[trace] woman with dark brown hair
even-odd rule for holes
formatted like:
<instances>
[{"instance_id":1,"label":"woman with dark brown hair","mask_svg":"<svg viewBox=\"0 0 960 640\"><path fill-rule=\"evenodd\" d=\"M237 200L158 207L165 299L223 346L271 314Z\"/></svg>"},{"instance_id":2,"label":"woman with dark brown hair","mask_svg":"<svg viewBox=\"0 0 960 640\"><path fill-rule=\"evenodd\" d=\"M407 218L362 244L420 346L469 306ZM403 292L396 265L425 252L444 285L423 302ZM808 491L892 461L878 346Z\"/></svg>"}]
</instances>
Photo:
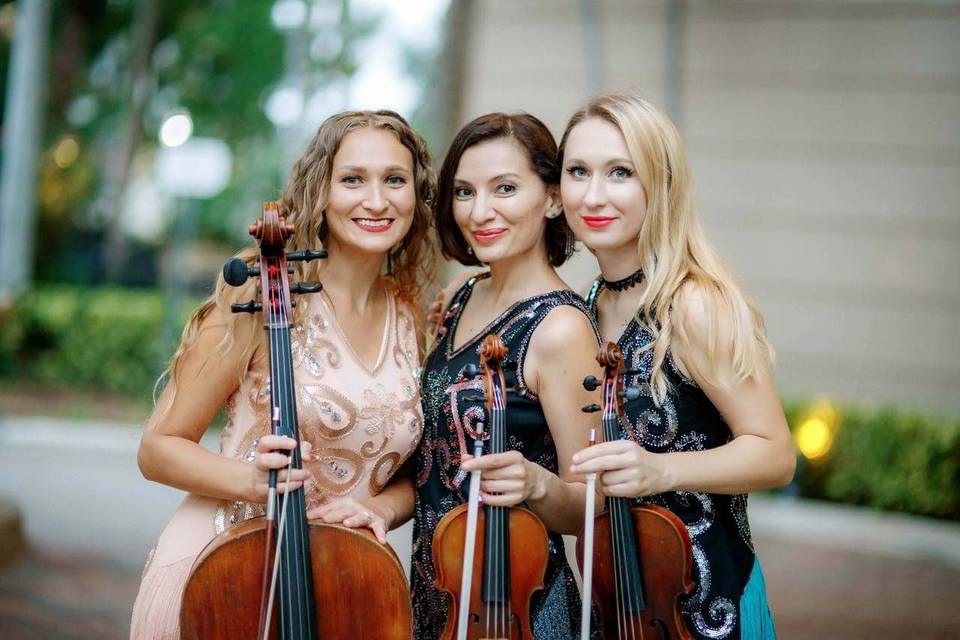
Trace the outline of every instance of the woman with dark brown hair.
<instances>
[{"instance_id":1,"label":"woman with dark brown hair","mask_svg":"<svg viewBox=\"0 0 960 640\"><path fill-rule=\"evenodd\" d=\"M295 309L291 349L304 467L278 479L278 492L305 489L309 518L354 527L369 527L383 543L387 530L409 516L413 481L393 475L418 444L422 426L417 377L422 341L419 314L423 291L435 265L435 249L430 239L430 213L436 186L426 145L400 116L390 111L338 113L325 121L293 168L280 202L280 212L297 228L286 249L296 251L326 247L328 260L295 263L295 280L323 282L323 293L301 297ZM180 597L195 557L217 534L240 522L263 513L269 470L286 467L293 439L271 435L266 340L258 318L230 312L230 303L253 298L256 282L229 289L220 276L214 294L192 315L169 367L169 379L144 432L137 460L145 477L189 493L165 529L147 563L133 613L131 638L179 638ZM209 452L197 443L222 405L229 419L220 439L220 455ZM239 256L252 265L257 249L240 251Z\"/></svg>"},{"instance_id":2,"label":"woman with dark brown hair","mask_svg":"<svg viewBox=\"0 0 960 640\"><path fill-rule=\"evenodd\" d=\"M549 532L549 560L544 589L533 596L532 623L535 638L572 638L579 626L579 594L565 557L561 534L576 534L583 520L584 484L569 477L570 458L588 439L580 408L596 399L579 385L585 374L596 371L597 334L584 300L568 288L554 270L571 254L573 237L562 215L555 141L543 123L531 115L494 113L475 119L456 134L440 172L435 218L444 255L466 265L489 265L489 271L469 279L451 295L432 349L425 362L421 379L424 419L424 436L415 456L417 466L412 581L416 639L436 639L449 616L446 596L436 589L432 553L432 538L440 518L466 499L470 472L482 469L481 498L489 506L512 506L524 503L541 519ZM507 374L507 384L518 388L518 397L507 398L506 440L511 451L470 459L475 438L487 439L475 429L483 414L473 380L464 379L464 367L478 363L477 350L486 335L496 332L507 346L509 360L518 366Z\"/></svg>"}]
</instances>

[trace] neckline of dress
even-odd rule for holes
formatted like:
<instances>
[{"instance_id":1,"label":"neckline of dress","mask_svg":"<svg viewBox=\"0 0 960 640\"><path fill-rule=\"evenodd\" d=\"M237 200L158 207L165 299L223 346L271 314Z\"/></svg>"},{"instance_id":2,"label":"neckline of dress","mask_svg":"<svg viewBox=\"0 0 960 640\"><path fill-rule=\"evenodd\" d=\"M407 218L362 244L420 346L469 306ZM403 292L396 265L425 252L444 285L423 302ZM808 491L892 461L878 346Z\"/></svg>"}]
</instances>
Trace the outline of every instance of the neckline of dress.
<instances>
[{"instance_id":1,"label":"neckline of dress","mask_svg":"<svg viewBox=\"0 0 960 640\"><path fill-rule=\"evenodd\" d=\"M493 328L505 319L520 305L540 298L568 291L570 289L558 289L522 298L512 304L500 314L493 319L478 332L472 336L458 348L453 348L460 319L467 303L471 297L477 281L490 278L490 273L486 272L472 278L465 283L467 290L458 302L459 306L452 320L452 325L447 333L448 339L445 351L447 361L462 353L469 347L490 333Z\"/></svg>"},{"instance_id":2,"label":"neckline of dress","mask_svg":"<svg viewBox=\"0 0 960 640\"><path fill-rule=\"evenodd\" d=\"M346 350L352 358L368 375L373 376L379 371L385 359L391 326L391 320L394 309L394 297L385 285L383 289L387 300L387 306L383 326L379 352L372 369L368 366L359 355L342 329L332 305L326 300L324 295L319 295L318 298L323 306L331 324L346 347Z\"/></svg>"}]
</instances>

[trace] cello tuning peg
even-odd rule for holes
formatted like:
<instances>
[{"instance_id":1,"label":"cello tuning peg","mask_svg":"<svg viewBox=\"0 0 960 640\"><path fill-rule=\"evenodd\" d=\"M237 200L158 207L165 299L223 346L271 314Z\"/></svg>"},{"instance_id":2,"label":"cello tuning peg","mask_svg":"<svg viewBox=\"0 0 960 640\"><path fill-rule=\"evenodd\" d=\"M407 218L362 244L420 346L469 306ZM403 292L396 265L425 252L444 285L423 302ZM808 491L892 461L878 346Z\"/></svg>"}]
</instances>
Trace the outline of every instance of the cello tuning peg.
<instances>
[{"instance_id":1,"label":"cello tuning peg","mask_svg":"<svg viewBox=\"0 0 960 640\"><path fill-rule=\"evenodd\" d=\"M471 363L466 365L463 370L463 374L464 378L470 379L474 379L480 375L480 368L476 365Z\"/></svg>"},{"instance_id":2,"label":"cello tuning peg","mask_svg":"<svg viewBox=\"0 0 960 640\"><path fill-rule=\"evenodd\" d=\"M290 291L294 294L300 294L315 293L322 290L322 284L318 282L298 282L290 285Z\"/></svg>"},{"instance_id":3,"label":"cello tuning peg","mask_svg":"<svg viewBox=\"0 0 960 640\"><path fill-rule=\"evenodd\" d=\"M582 412L587 413L591 413L598 412L602 409L598 404L594 403L582 407Z\"/></svg>"},{"instance_id":4,"label":"cello tuning peg","mask_svg":"<svg viewBox=\"0 0 960 640\"><path fill-rule=\"evenodd\" d=\"M638 399L640 396L640 387L627 387L619 394L622 401L632 401Z\"/></svg>"},{"instance_id":5,"label":"cello tuning peg","mask_svg":"<svg viewBox=\"0 0 960 640\"><path fill-rule=\"evenodd\" d=\"M292 252L286 255L288 261L310 261L316 259L320 259L327 258L327 251L322 249L318 250L309 250Z\"/></svg>"},{"instance_id":6,"label":"cello tuning peg","mask_svg":"<svg viewBox=\"0 0 960 640\"><path fill-rule=\"evenodd\" d=\"M230 310L234 313L242 313L240 312L253 313L262 310L262 304L253 300L243 303L233 303Z\"/></svg>"},{"instance_id":7,"label":"cello tuning peg","mask_svg":"<svg viewBox=\"0 0 960 640\"><path fill-rule=\"evenodd\" d=\"M224 281L232 286L239 286L245 283L248 278L258 276L259 274L259 268L248 266L244 260L237 257L235 257L225 262L223 269Z\"/></svg>"},{"instance_id":8,"label":"cello tuning peg","mask_svg":"<svg viewBox=\"0 0 960 640\"><path fill-rule=\"evenodd\" d=\"M601 384L600 380L598 380L594 375L590 375L585 377L582 383L585 390L591 391L596 390Z\"/></svg>"}]
</instances>

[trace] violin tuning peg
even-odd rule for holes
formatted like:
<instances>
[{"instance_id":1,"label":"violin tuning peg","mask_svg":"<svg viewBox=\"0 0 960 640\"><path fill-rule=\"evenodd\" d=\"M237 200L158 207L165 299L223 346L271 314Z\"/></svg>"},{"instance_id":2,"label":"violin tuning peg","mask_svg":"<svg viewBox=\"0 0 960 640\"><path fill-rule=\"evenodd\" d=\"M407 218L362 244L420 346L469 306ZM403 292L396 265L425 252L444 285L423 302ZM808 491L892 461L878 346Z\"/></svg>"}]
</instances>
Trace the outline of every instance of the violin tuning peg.
<instances>
[{"instance_id":1,"label":"violin tuning peg","mask_svg":"<svg viewBox=\"0 0 960 640\"><path fill-rule=\"evenodd\" d=\"M594 403L582 407L582 412L587 413L591 413L598 412L602 409L598 404Z\"/></svg>"},{"instance_id":2,"label":"violin tuning peg","mask_svg":"<svg viewBox=\"0 0 960 640\"><path fill-rule=\"evenodd\" d=\"M641 394L639 387L627 387L619 394L622 401L631 401L635 400L639 398Z\"/></svg>"},{"instance_id":3,"label":"violin tuning peg","mask_svg":"<svg viewBox=\"0 0 960 640\"><path fill-rule=\"evenodd\" d=\"M474 379L480 375L480 369L477 365L470 363L465 366L463 370L463 374L464 378L470 379Z\"/></svg>"},{"instance_id":4,"label":"violin tuning peg","mask_svg":"<svg viewBox=\"0 0 960 640\"><path fill-rule=\"evenodd\" d=\"M259 275L259 268L248 266L244 260L237 257L235 257L225 262L223 269L224 281L232 286L239 286L245 283L249 277L254 277Z\"/></svg>"},{"instance_id":5,"label":"violin tuning peg","mask_svg":"<svg viewBox=\"0 0 960 640\"><path fill-rule=\"evenodd\" d=\"M230 310L234 313L240 313L244 312L249 313L253 313L262 310L262 303L251 300L245 303L233 303Z\"/></svg>"},{"instance_id":6,"label":"violin tuning peg","mask_svg":"<svg viewBox=\"0 0 960 640\"><path fill-rule=\"evenodd\" d=\"M585 390L591 391L595 390L602 384L594 375L590 375L585 377L582 383Z\"/></svg>"},{"instance_id":7,"label":"violin tuning peg","mask_svg":"<svg viewBox=\"0 0 960 640\"><path fill-rule=\"evenodd\" d=\"M327 251L322 249L320 250L309 250L292 252L286 255L288 261L310 261L316 259L322 259L327 257Z\"/></svg>"},{"instance_id":8,"label":"violin tuning peg","mask_svg":"<svg viewBox=\"0 0 960 640\"><path fill-rule=\"evenodd\" d=\"M322 288L322 284L318 282L298 282L290 285L290 291L294 294L300 294L315 293L321 291Z\"/></svg>"}]
</instances>

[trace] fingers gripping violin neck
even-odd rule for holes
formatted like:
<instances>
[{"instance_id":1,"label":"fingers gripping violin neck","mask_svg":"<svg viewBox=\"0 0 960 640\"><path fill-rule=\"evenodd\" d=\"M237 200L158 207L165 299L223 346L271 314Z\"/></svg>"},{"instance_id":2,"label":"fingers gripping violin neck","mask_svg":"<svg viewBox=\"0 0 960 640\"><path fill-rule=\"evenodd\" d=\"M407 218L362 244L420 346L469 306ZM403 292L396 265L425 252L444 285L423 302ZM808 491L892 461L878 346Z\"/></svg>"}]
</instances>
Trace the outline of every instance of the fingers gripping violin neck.
<instances>
[{"instance_id":1,"label":"fingers gripping violin neck","mask_svg":"<svg viewBox=\"0 0 960 640\"><path fill-rule=\"evenodd\" d=\"M631 506L628 498L606 497L605 511L595 516L588 510L586 518L595 518L585 529L593 528L593 536L581 535L578 540L578 558L582 569L590 567L592 575L590 588L585 590L586 598L591 598L600 610L603 637L609 640L659 640L691 638L680 613L680 596L689 592L694 586L691 578L692 552L688 531L680 519L667 509L651 505ZM613 441L620 438L619 422L623 414L623 403L639 398L639 388L624 386L624 376L637 373L623 370L623 359L619 347L609 342L598 354L597 360L604 368L604 379L600 381L589 375L583 382L585 389L592 390L602 386L603 406L590 405L582 409L588 413L602 411L602 429L604 441ZM593 548L583 548L586 537L592 537ZM584 620L585 634L589 637L589 617Z\"/></svg>"},{"instance_id":2,"label":"fingers gripping violin neck","mask_svg":"<svg viewBox=\"0 0 960 640\"><path fill-rule=\"evenodd\" d=\"M439 588L449 594L450 605L447 622L441 637L445 640L524 640L533 638L530 617L530 602L532 594L543 587L548 558L548 540L545 525L530 511L521 507L479 506L479 474L475 472L470 481L470 501L453 509L440 521L434 534L433 557ZM507 351L498 335L492 334L486 337L480 351L482 374L484 378L488 452L494 454L506 451L506 388L503 373ZM475 377L479 372L469 366L464 377ZM478 434L474 455L482 453Z\"/></svg>"},{"instance_id":3,"label":"fingers gripping violin neck","mask_svg":"<svg viewBox=\"0 0 960 640\"><path fill-rule=\"evenodd\" d=\"M184 591L181 610L181 638L190 639L277 638L281 640L308 640L349 637L405 639L411 636L412 618L406 579L393 550L378 543L369 531L307 522L304 488L277 495L277 470L270 471L266 515L238 524L218 536L201 552L193 566ZM262 216L249 229L261 248L258 268L236 257L224 265L225 282L238 287L251 277L260 277L260 299L232 305L235 313L262 313L268 342L271 429L274 434L290 437L297 442L283 475L302 466L291 349L292 294L320 292L320 283L289 283L289 260L310 260L327 257L325 251L313 249L286 254L283 248L295 229L280 216L276 203L265 203ZM350 563L348 580L341 579L342 564ZM355 616L358 609L375 615Z\"/></svg>"}]
</instances>

